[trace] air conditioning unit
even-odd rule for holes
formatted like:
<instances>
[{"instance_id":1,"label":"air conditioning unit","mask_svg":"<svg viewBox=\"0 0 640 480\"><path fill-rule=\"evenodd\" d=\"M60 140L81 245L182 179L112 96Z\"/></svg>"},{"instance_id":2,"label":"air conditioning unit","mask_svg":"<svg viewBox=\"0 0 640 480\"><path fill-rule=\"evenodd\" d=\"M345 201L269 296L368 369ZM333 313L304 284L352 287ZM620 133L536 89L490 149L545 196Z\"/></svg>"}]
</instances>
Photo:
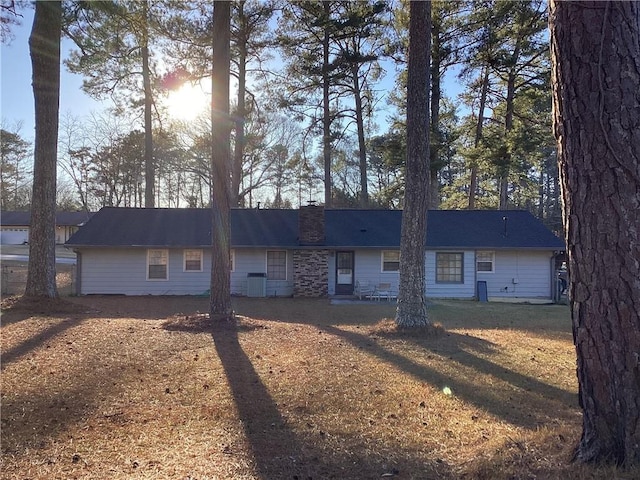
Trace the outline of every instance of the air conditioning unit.
<instances>
[{"instance_id":1,"label":"air conditioning unit","mask_svg":"<svg viewBox=\"0 0 640 480\"><path fill-rule=\"evenodd\" d=\"M249 273L247 280L247 297L266 297L266 273Z\"/></svg>"}]
</instances>

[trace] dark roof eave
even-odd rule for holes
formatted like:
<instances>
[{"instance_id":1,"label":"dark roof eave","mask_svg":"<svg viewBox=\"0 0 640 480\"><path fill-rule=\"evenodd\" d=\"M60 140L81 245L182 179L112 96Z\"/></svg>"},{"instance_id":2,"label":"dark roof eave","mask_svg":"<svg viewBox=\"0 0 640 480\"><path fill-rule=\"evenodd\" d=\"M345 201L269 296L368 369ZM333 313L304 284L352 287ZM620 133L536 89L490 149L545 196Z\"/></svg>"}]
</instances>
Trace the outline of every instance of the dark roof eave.
<instances>
[{"instance_id":1,"label":"dark roof eave","mask_svg":"<svg viewBox=\"0 0 640 480\"><path fill-rule=\"evenodd\" d=\"M133 245L129 244L120 244L116 245L100 244L101 245L93 244L72 244L66 243L62 245L67 248L195 248L210 248L212 245L165 245L167 244L159 245L153 245L149 244L147 245L137 244Z\"/></svg>"},{"instance_id":2,"label":"dark roof eave","mask_svg":"<svg viewBox=\"0 0 640 480\"><path fill-rule=\"evenodd\" d=\"M309 247L301 247L297 245L293 245L271 244L258 245L252 244L232 244L230 247L234 249L239 248L257 248L280 249L290 249L311 248ZM313 247L316 248L318 247Z\"/></svg>"},{"instance_id":3,"label":"dark roof eave","mask_svg":"<svg viewBox=\"0 0 640 480\"><path fill-rule=\"evenodd\" d=\"M464 246L456 245L454 246L427 246L425 250L450 250L454 249L463 250L516 250L539 251L551 251L564 250L564 246L561 247L557 246L498 246Z\"/></svg>"},{"instance_id":4,"label":"dark roof eave","mask_svg":"<svg viewBox=\"0 0 640 480\"><path fill-rule=\"evenodd\" d=\"M237 244L233 244L230 248L265 248L288 249L344 249L348 250L363 249L399 249L401 245L303 245L283 245L263 244L259 245ZM503 246L499 247L491 246L470 246L453 245L449 246L426 246L424 250L519 250L542 251L562 251L566 250L566 246ZM129 244L117 245L113 245L63 244L68 248L212 248L211 244L203 245L140 245L142 244L134 245Z\"/></svg>"}]
</instances>

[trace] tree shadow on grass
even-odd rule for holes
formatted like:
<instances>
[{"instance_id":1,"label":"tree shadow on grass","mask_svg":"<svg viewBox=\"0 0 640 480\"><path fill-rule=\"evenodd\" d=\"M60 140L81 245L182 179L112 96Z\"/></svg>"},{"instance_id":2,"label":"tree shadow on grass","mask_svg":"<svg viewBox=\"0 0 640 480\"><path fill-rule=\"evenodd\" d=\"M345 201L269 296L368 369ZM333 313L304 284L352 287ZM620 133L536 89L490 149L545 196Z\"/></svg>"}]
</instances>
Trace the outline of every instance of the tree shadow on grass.
<instances>
[{"instance_id":1,"label":"tree shadow on grass","mask_svg":"<svg viewBox=\"0 0 640 480\"><path fill-rule=\"evenodd\" d=\"M251 361L240 345L238 334L238 326L234 324L222 324L213 326L211 333L216 349L226 374L255 462L255 466L260 478L279 478L283 477L294 478L309 478L313 476L313 472L321 469L320 465L305 465L305 459L298 439L281 414L277 405L256 371Z\"/></svg>"},{"instance_id":2,"label":"tree shadow on grass","mask_svg":"<svg viewBox=\"0 0 640 480\"><path fill-rule=\"evenodd\" d=\"M376 342L374 337L330 326L322 326L326 332L342 338L376 356L383 361L396 366L411 375L440 389L448 388L458 397L508 422L525 428L534 429L548 422L549 418L558 417L577 407L577 394L565 390L545 383L535 378L513 371L470 352L491 352L492 343L473 336L448 333L440 339L421 341L419 345L425 349L425 357L434 354L446 356L451 361L477 371L479 374L488 375L511 386L508 393L501 389L479 383L449 372L450 368L439 369L435 366L425 364L388 350Z\"/></svg>"},{"instance_id":3,"label":"tree shadow on grass","mask_svg":"<svg viewBox=\"0 0 640 480\"><path fill-rule=\"evenodd\" d=\"M48 341L70 329L79 325L86 319L83 317L78 317L74 318L69 318L57 322L42 330L34 336L25 340L13 347L1 353L0 358L1 369L3 369L9 364L24 356L33 350L44 344Z\"/></svg>"},{"instance_id":4,"label":"tree shadow on grass","mask_svg":"<svg viewBox=\"0 0 640 480\"><path fill-rule=\"evenodd\" d=\"M343 439L342 449L334 450L325 442L324 432L297 432L282 414L280 408L242 347L239 335L266 327L255 321L213 324L204 321L205 314L199 318L187 316L165 322L165 328L196 333L210 332L218 355L226 375L251 452L257 477L263 479L289 479L293 480L377 478L385 472L384 459L371 457L357 446L351 450L344 447L354 439ZM401 478L451 478L449 467L444 461L417 457L408 452L408 456L403 456L403 463L397 466L410 476ZM390 468L391 476L395 476L396 468ZM304 384L298 387L304 392Z\"/></svg>"}]
</instances>

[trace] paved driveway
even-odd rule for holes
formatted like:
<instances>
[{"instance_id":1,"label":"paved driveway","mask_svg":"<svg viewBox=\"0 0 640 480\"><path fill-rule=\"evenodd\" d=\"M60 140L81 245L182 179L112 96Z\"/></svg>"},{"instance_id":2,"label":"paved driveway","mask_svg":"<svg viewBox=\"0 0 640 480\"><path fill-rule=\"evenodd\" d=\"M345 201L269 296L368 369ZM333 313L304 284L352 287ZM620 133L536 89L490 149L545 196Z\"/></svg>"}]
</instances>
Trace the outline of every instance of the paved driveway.
<instances>
[{"instance_id":1,"label":"paved driveway","mask_svg":"<svg viewBox=\"0 0 640 480\"><path fill-rule=\"evenodd\" d=\"M27 262L29 253L29 245L0 245L0 260L5 261L10 261ZM71 250L57 244L56 249L56 263L75 264L76 262L76 254Z\"/></svg>"}]
</instances>

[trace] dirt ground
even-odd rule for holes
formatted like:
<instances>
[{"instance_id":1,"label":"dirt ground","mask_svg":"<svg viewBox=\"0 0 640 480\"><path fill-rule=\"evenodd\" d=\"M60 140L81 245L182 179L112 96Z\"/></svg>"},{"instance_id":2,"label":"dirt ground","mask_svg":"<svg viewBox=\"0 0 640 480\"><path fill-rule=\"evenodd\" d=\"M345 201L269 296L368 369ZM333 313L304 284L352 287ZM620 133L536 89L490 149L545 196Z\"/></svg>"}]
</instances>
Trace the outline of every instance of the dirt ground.
<instances>
[{"instance_id":1,"label":"dirt ground","mask_svg":"<svg viewBox=\"0 0 640 480\"><path fill-rule=\"evenodd\" d=\"M443 302L430 305L430 316L444 327L436 337L410 335L393 329L394 304L330 305L329 300L233 298L238 324L214 328L207 319L208 298L192 297L83 296L49 301L8 298L3 300L0 336L2 351L2 479L256 479L352 479L375 478L457 480L558 479L568 480L635 479L639 473L577 466L568 462L580 432L574 353L567 307Z\"/></svg>"}]
</instances>

